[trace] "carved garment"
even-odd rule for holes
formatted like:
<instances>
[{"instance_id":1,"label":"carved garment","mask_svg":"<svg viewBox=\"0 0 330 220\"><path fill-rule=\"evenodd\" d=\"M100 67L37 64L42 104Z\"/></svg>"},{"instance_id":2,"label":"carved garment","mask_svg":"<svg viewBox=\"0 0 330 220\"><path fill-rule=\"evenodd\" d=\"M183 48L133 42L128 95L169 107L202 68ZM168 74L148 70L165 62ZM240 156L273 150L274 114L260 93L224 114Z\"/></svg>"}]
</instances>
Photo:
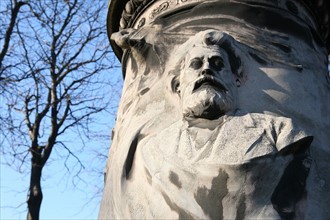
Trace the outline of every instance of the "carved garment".
<instances>
[{"instance_id":1,"label":"carved garment","mask_svg":"<svg viewBox=\"0 0 330 220\"><path fill-rule=\"evenodd\" d=\"M271 197L273 192L280 180L284 170L293 158L291 153L282 154L283 151L292 152L301 146L296 144L311 136L293 123L290 119L262 114L238 114L231 116L227 116L211 123L219 123L213 128L202 128L183 120L172 125L158 134L144 136L138 143L134 158L132 169L127 177L123 177L121 197L114 200L122 200L117 210L113 213L115 218L179 219L223 219L223 215L228 219L280 219L271 202Z\"/></svg>"}]
</instances>

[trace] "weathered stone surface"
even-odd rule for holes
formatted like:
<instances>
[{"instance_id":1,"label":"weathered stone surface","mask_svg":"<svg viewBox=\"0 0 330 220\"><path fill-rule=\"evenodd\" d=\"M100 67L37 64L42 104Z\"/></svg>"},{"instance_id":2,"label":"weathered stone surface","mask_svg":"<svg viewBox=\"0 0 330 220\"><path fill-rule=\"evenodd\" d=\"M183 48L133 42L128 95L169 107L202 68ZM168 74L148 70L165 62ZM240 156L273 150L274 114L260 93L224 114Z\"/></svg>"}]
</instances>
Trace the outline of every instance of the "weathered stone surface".
<instances>
[{"instance_id":1,"label":"weathered stone surface","mask_svg":"<svg viewBox=\"0 0 330 220\"><path fill-rule=\"evenodd\" d=\"M306 1L276 1L262 0L244 1L214 0L210 1L194 0L145 1L131 0L127 4L120 22L122 29L110 36L118 56L123 52L122 60L125 82L106 171L105 186L99 217L101 219L306 219L330 219L330 115L330 80L327 71L327 36L320 26L327 28L320 17L315 17L309 12L313 5L307 7Z\"/></svg>"}]
</instances>

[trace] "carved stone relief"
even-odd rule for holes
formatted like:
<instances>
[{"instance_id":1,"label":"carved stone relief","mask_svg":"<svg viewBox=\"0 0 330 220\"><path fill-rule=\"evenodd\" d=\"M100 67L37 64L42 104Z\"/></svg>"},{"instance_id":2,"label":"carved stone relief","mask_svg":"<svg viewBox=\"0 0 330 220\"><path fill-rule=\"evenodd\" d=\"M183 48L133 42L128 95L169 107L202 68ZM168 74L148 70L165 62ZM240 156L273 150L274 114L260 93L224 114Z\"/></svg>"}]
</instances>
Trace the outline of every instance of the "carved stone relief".
<instances>
[{"instance_id":1,"label":"carved stone relief","mask_svg":"<svg viewBox=\"0 0 330 220\"><path fill-rule=\"evenodd\" d=\"M300 1L275 1L258 0L254 1L193 1L171 9L170 4L179 3L175 1L152 1L147 8L135 16L134 28L126 28L110 35L114 43L125 51L122 59L125 81L106 172L105 188L99 218L104 219L312 219L316 216L320 219L330 218L330 167L329 163L330 151L330 101L330 81L327 72L327 51L324 43L316 32L316 24ZM138 25L143 17L144 25Z\"/></svg>"}]
</instances>

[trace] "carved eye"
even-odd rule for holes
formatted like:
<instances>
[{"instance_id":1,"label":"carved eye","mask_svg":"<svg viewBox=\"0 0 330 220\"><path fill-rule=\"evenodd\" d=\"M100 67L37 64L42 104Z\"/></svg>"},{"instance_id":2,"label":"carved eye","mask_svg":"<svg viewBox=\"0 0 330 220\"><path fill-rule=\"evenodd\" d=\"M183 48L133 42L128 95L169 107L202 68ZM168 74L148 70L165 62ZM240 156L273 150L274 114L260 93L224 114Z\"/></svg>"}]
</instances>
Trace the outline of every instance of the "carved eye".
<instances>
[{"instance_id":1,"label":"carved eye","mask_svg":"<svg viewBox=\"0 0 330 220\"><path fill-rule=\"evenodd\" d=\"M196 70L202 67L203 63L203 62L202 60L198 58L195 58L191 60L190 65L189 67Z\"/></svg>"},{"instance_id":2,"label":"carved eye","mask_svg":"<svg viewBox=\"0 0 330 220\"><path fill-rule=\"evenodd\" d=\"M216 57L212 57L209 62L210 62L210 64L213 68L217 70L221 70L224 66L224 63L222 58L218 56L214 56Z\"/></svg>"}]
</instances>

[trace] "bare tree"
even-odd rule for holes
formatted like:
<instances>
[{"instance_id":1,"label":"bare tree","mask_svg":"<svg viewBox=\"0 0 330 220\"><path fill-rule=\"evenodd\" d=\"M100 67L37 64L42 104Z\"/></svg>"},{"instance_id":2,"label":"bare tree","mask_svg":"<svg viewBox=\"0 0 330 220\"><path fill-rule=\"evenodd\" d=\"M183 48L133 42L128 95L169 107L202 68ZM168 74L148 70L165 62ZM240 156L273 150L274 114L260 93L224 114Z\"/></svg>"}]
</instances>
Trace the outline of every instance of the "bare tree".
<instances>
[{"instance_id":1,"label":"bare tree","mask_svg":"<svg viewBox=\"0 0 330 220\"><path fill-rule=\"evenodd\" d=\"M74 129L78 129L88 136L89 127L94 115L107 109L111 97L104 93L105 79L99 76L101 72L108 71L114 67L114 59L107 40L104 16L106 8L106 1L94 1L76 0L68 1L54 0L52 1L42 1L14 2L11 8L13 20L9 23L5 37L3 48L1 52L1 64L5 63L7 74L3 76L1 81L3 89L2 94L5 104L6 116L0 116L4 119L2 128L5 138L2 145L9 144L0 151L7 152L10 148L11 155L22 163L26 163L26 158L31 158L30 177L30 184L27 202L28 206L28 219L39 219L40 208L43 196L41 184L42 171L52 152L55 147L63 149L77 160L81 169L85 167L66 142L61 141L60 137ZM11 50L13 55L3 59L9 48L9 41L13 36L13 30L15 30L15 45ZM5 73L4 68L0 67L2 72ZM18 13L21 7L21 14Z\"/></svg>"}]
</instances>

